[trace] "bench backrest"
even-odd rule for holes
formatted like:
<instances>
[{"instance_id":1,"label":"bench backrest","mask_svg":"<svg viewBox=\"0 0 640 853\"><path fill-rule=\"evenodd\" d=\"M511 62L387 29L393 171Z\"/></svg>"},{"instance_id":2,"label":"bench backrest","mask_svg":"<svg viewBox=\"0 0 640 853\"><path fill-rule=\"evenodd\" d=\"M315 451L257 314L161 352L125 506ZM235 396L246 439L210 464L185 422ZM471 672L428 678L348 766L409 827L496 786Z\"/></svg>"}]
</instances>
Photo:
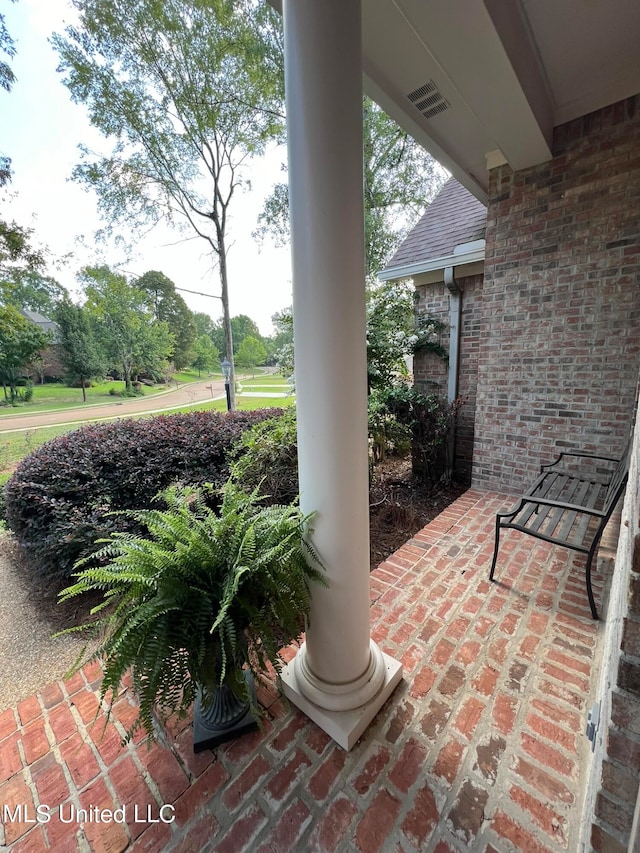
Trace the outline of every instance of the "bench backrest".
<instances>
[{"instance_id":1,"label":"bench backrest","mask_svg":"<svg viewBox=\"0 0 640 853\"><path fill-rule=\"evenodd\" d=\"M611 514L621 495L627 481L629 471L631 448L631 442L629 442L613 473L607 489L606 497L604 502L603 511L607 517Z\"/></svg>"}]
</instances>

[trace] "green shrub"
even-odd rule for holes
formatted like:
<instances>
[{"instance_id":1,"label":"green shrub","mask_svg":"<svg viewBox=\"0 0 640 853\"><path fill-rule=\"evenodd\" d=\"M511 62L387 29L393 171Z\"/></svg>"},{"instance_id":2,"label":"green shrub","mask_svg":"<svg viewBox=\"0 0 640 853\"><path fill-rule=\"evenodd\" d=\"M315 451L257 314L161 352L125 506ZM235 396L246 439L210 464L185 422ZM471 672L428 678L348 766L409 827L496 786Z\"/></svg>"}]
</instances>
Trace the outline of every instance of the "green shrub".
<instances>
[{"instance_id":1,"label":"green shrub","mask_svg":"<svg viewBox=\"0 0 640 853\"><path fill-rule=\"evenodd\" d=\"M373 390L369 397L368 408L368 428L371 465L375 465L384 460L388 455L404 453L411 448L411 429L407 424L401 423L389 409L386 400L388 392L377 390Z\"/></svg>"},{"instance_id":2,"label":"green shrub","mask_svg":"<svg viewBox=\"0 0 640 853\"><path fill-rule=\"evenodd\" d=\"M126 419L84 427L51 440L23 459L5 487L5 513L7 522L26 554L32 570L44 579L68 578L77 559L95 551L95 540L118 530L129 529L125 517L109 515L112 510L149 508L159 491L176 482L197 485L207 482L222 486L229 474L228 454L245 429L274 414L274 410L257 410L249 412L221 413L213 411L183 413L143 419Z\"/></svg>"},{"instance_id":3,"label":"green shrub","mask_svg":"<svg viewBox=\"0 0 640 853\"><path fill-rule=\"evenodd\" d=\"M449 458L449 438L452 434L457 414L463 401L459 399L450 404L445 399L434 394L425 394L412 387L403 385L395 387L386 393L384 403L388 411L400 423L411 430L413 464L414 470L422 474L426 481L433 484L450 475L453 461Z\"/></svg>"},{"instance_id":4,"label":"green shrub","mask_svg":"<svg viewBox=\"0 0 640 853\"><path fill-rule=\"evenodd\" d=\"M298 478L296 420L296 410L293 406L280 414L255 425L242 434L233 451L232 477L246 492L258 488L269 504L290 504L296 499L299 490Z\"/></svg>"}]
</instances>

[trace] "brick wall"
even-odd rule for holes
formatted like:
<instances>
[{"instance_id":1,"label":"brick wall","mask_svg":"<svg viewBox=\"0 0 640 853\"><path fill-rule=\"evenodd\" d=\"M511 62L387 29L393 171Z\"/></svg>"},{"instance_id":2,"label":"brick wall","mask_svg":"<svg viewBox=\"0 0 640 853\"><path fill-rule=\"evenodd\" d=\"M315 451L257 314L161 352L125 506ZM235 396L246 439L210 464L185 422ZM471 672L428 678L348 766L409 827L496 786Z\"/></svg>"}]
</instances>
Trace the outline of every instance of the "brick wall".
<instances>
[{"instance_id":1,"label":"brick wall","mask_svg":"<svg viewBox=\"0 0 640 853\"><path fill-rule=\"evenodd\" d=\"M481 322L483 276L477 275L458 279L458 283L462 290L462 314L459 371L459 395L465 401L458 418L454 459L454 470L456 481L469 484L471 480L476 410L476 393ZM416 290L417 296L416 309L418 314L429 313L436 316L446 324L447 330L443 333L441 343L448 351L449 343L449 294L443 282L418 286ZM448 369L444 362L430 354L416 356L414 363L414 380L417 387L428 392L434 391L447 397Z\"/></svg>"},{"instance_id":2,"label":"brick wall","mask_svg":"<svg viewBox=\"0 0 640 853\"><path fill-rule=\"evenodd\" d=\"M477 406L473 468L474 485L518 491L537 474L539 464L554 457L561 448L575 447L617 455L623 448L630 428L640 352L640 102L640 95L556 128L551 162L518 173L505 166L492 170L490 178L482 316L479 331Z\"/></svg>"}]
</instances>

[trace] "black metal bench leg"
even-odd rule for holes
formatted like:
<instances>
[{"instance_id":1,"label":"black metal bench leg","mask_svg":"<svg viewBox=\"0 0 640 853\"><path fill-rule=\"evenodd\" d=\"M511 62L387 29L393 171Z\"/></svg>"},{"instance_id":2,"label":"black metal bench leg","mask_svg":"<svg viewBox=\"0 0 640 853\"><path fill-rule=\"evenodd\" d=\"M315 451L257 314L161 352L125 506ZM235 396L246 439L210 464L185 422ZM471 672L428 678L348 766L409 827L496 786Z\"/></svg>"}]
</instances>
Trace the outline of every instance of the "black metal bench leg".
<instances>
[{"instance_id":1,"label":"black metal bench leg","mask_svg":"<svg viewBox=\"0 0 640 853\"><path fill-rule=\"evenodd\" d=\"M493 581L494 574L497 558L499 546L500 526L500 520L497 516L496 521L495 543L492 563L489 577L490 581Z\"/></svg>"},{"instance_id":2,"label":"black metal bench leg","mask_svg":"<svg viewBox=\"0 0 640 853\"><path fill-rule=\"evenodd\" d=\"M591 582L591 567L593 559L596 550L592 548L588 555L586 565L585 571L587 592L593 620L598 620L599 618L593 594Z\"/></svg>"}]
</instances>

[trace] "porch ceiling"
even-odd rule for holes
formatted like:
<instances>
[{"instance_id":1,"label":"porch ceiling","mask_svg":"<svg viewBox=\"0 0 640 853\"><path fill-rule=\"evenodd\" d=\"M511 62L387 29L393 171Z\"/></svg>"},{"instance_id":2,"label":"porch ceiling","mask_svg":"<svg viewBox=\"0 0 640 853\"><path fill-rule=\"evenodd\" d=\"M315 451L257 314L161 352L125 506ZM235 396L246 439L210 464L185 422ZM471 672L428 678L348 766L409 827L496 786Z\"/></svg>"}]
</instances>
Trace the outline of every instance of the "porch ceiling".
<instances>
[{"instance_id":1,"label":"porch ceiling","mask_svg":"<svg viewBox=\"0 0 640 853\"><path fill-rule=\"evenodd\" d=\"M640 92L640 73L637 46L640 42L640 4L635 0L518 0L451 0L445 3L416 0L363 0L364 90L478 197L484 202L488 176L487 155L492 166L505 161L518 170L549 160L552 127Z\"/></svg>"}]
</instances>

